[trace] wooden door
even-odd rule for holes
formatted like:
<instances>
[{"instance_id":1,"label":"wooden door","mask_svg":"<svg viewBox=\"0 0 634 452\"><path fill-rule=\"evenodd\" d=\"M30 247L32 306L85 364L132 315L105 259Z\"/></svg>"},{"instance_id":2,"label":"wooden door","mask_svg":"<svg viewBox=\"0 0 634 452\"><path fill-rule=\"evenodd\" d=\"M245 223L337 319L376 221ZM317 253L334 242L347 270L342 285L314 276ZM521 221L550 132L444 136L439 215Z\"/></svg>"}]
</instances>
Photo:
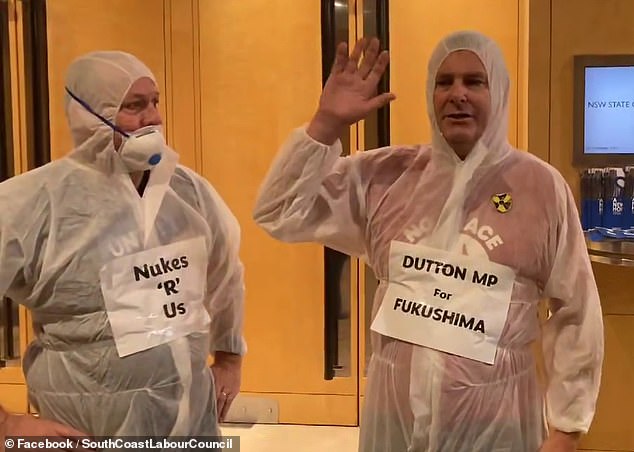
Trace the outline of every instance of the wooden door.
<instances>
[{"instance_id":1,"label":"wooden door","mask_svg":"<svg viewBox=\"0 0 634 452\"><path fill-rule=\"evenodd\" d=\"M258 189L280 146L292 129L309 120L316 108L321 89L321 40L320 3L312 0L199 1L201 105L202 173L214 185L236 215L242 227L242 256L246 270L246 309L245 332L249 350L244 363L243 396L273 400L279 407L279 423L297 423L355 425L357 421L357 376L356 359L352 360L350 377L324 379L324 252L322 247L312 244L283 244L267 236L252 220L252 211ZM356 323L350 334L352 347L356 358Z\"/></svg>"}]
</instances>

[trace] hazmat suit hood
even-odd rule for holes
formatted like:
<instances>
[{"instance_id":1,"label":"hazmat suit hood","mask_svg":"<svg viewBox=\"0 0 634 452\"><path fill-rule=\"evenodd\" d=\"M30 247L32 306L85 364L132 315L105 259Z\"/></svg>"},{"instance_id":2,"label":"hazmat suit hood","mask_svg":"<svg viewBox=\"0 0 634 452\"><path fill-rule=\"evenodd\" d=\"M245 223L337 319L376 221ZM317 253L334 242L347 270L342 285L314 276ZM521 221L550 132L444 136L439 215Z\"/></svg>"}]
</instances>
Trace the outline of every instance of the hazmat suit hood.
<instances>
[{"instance_id":1,"label":"hazmat suit hood","mask_svg":"<svg viewBox=\"0 0 634 452\"><path fill-rule=\"evenodd\" d=\"M125 96L134 82L145 77L150 78L156 85L156 79L151 70L135 56L121 51L96 51L84 55L75 60L68 68L65 85L66 90L65 109L75 148L70 157L107 173L126 172L125 167L119 158L113 142L114 129L102 120L97 115L114 124L115 117ZM78 99L85 103L96 115L90 112Z\"/></svg>"},{"instance_id":2,"label":"hazmat suit hood","mask_svg":"<svg viewBox=\"0 0 634 452\"><path fill-rule=\"evenodd\" d=\"M470 31L460 31L449 35L438 44L433 52L428 65L427 94L427 108L432 130L432 159L439 173L433 172L423 177L433 186L436 177L450 177L453 181L451 189L432 234L425 241L428 245L442 249L451 249L459 234L459 228L463 223L465 198L486 173L487 169L503 160L512 152L513 148L508 141L509 77L501 50L495 42L481 33ZM448 55L459 50L466 50L475 53L481 61L487 73L491 107L485 130L476 144L463 162L442 136L436 116L433 102L436 75L441 65Z\"/></svg>"},{"instance_id":3,"label":"hazmat suit hood","mask_svg":"<svg viewBox=\"0 0 634 452\"><path fill-rule=\"evenodd\" d=\"M480 163L493 163L503 157L511 148L508 139L509 89L509 77L501 50L495 42L481 33L470 31L460 31L449 35L438 44L433 52L428 64L428 75L426 88L427 100L427 109L432 131L432 145L434 150L443 152L451 156L453 164L457 164L461 161L443 137L439 127L434 108L434 96L435 82L438 70L444 61L451 53L462 50L470 51L477 55L481 61L487 73L491 104L490 114L487 121L487 125L479 142L469 155L467 160L476 160Z\"/></svg>"}]
</instances>

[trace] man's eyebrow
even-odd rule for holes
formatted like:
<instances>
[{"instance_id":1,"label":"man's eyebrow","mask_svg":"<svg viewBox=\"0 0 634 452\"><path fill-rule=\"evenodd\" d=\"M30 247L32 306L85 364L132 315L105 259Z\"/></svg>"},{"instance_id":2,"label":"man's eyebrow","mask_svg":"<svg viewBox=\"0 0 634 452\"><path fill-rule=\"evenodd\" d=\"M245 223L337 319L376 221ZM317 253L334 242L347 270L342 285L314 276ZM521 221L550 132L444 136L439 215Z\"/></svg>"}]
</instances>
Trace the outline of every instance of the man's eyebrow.
<instances>
[{"instance_id":1,"label":"man's eyebrow","mask_svg":"<svg viewBox=\"0 0 634 452\"><path fill-rule=\"evenodd\" d=\"M134 93L136 94L131 94L130 97L134 99L144 99L148 97L157 97L161 94L158 92L153 92L146 95L147 94Z\"/></svg>"},{"instance_id":2,"label":"man's eyebrow","mask_svg":"<svg viewBox=\"0 0 634 452\"><path fill-rule=\"evenodd\" d=\"M436 74L439 75L453 75L460 74L464 76L481 76L485 77L487 76L487 72L477 71L471 71L462 73L458 71L440 71Z\"/></svg>"}]
</instances>

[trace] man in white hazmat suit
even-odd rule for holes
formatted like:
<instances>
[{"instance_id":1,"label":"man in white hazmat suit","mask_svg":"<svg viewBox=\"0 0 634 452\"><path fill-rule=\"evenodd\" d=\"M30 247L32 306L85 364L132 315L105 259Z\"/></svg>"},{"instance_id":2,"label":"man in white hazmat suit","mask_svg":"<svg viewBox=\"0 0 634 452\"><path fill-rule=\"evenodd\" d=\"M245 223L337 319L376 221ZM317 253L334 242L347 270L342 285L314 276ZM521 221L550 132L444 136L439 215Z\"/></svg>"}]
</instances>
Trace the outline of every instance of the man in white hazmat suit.
<instances>
[{"instance_id":1,"label":"man in white hazmat suit","mask_svg":"<svg viewBox=\"0 0 634 452\"><path fill-rule=\"evenodd\" d=\"M223 417L240 387L241 357L246 351L242 333L243 309L243 268L239 258L240 234L238 222L210 184L191 170L178 164L178 155L166 145L161 130L157 84L151 71L135 57L124 52L106 51L86 54L71 63L66 80L67 114L76 149L66 157L0 184L0 292L31 309L37 339L30 345L23 362L30 400L45 420L3 414L3 432L7 435L51 434L65 436L77 433L52 422L72 427L91 436L219 436L218 419ZM205 359L214 354L214 364L210 370Z\"/></svg>"},{"instance_id":2,"label":"man in white hazmat suit","mask_svg":"<svg viewBox=\"0 0 634 452\"><path fill-rule=\"evenodd\" d=\"M509 79L500 49L489 39L475 32L457 32L443 39L430 57L426 100L434 137L430 146L389 147L342 157L338 137L352 124L395 98L391 93L376 95L377 84L388 63L387 51L379 53L378 40L359 42L349 58L345 44L339 46L332 72L323 90L318 110L308 126L294 131L282 149L261 188L254 212L255 221L274 237L289 242L314 241L367 260L380 282L373 305L372 353L361 425L360 451L369 452L574 451L580 434L588 430L595 410L603 355L603 331L600 304L572 193L559 173L536 157L512 148L507 139ZM540 298L550 298L550 316L543 329L544 356L548 375L547 393L542 395L530 346L539 336L538 305Z\"/></svg>"}]
</instances>

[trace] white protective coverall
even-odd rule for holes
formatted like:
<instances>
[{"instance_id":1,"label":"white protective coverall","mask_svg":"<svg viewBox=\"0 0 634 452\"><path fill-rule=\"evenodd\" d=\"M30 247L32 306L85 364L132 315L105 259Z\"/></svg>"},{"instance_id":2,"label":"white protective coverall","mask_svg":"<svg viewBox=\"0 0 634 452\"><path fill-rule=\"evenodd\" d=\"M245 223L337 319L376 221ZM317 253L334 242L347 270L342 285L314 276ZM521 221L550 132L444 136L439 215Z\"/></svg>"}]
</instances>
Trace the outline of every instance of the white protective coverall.
<instances>
[{"instance_id":1,"label":"white protective coverall","mask_svg":"<svg viewBox=\"0 0 634 452\"><path fill-rule=\"evenodd\" d=\"M303 128L295 130L283 146L261 188L254 211L255 221L275 238L289 242L312 241L367 260L380 282L373 304L374 320L382 304L394 304L394 299L383 301L390 282L390 250L394 241L425 246L485 260L511 269L508 305L492 365L428 347L419 346L382 334L372 333L372 353L361 423L360 451L367 452L446 452L501 451L536 452L547 435L546 418L551 427L567 432L588 430L593 417L600 379L603 353L603 327L600 303L573 196L562 176L552 167L528 153L516 150L507 142L509 79L501 52L494 42L475 32L457 32L445 38L434 51L428 66L427 105L433 132L432 145L405 147L390 147L343 156L340 142L328 147L310 138ZM442 137L434 114L433 95L436 72L447 55L456 50L471 50L480 58L488 74L492 110L483 136L465 160L460 160ZM530 346L541 334L537 310L540 298L550 298L551 315L541 332L548 380L546 395L538 382L535 362ZM505 214L498 211L491 197L510 193L513 205ZM419 322L424 335L429 323Z\"/></svg>"},{"instance_id":2,"label":"white protective coverall","mask_svg":"<svg viewBox=\"0 0 634 452\"><path fill-rule=\"evenodd\" d=\"M30 400L44 418L64 423L94 436L174 436L219 434L213 378L206 362L209 352L222 351L242 354L246 351L242 335L243 299L243 268L239 259L240 231L236 219L210 184L191 170L177 164L178 155L166 146L161 162L152 169L143 197L139 195L113 144L113 129L67 95L67 114L76 149L70 155L0 184L0 292L31 309L36 339L30 344L23 362ZM66 87L100 116L112 122L131 84L143 76L156 80L148 68L132 55L120 52L96 52L77 59L68 70ZM116 347L115 336L125 336Z\"/></svg>"}]
</instances>

